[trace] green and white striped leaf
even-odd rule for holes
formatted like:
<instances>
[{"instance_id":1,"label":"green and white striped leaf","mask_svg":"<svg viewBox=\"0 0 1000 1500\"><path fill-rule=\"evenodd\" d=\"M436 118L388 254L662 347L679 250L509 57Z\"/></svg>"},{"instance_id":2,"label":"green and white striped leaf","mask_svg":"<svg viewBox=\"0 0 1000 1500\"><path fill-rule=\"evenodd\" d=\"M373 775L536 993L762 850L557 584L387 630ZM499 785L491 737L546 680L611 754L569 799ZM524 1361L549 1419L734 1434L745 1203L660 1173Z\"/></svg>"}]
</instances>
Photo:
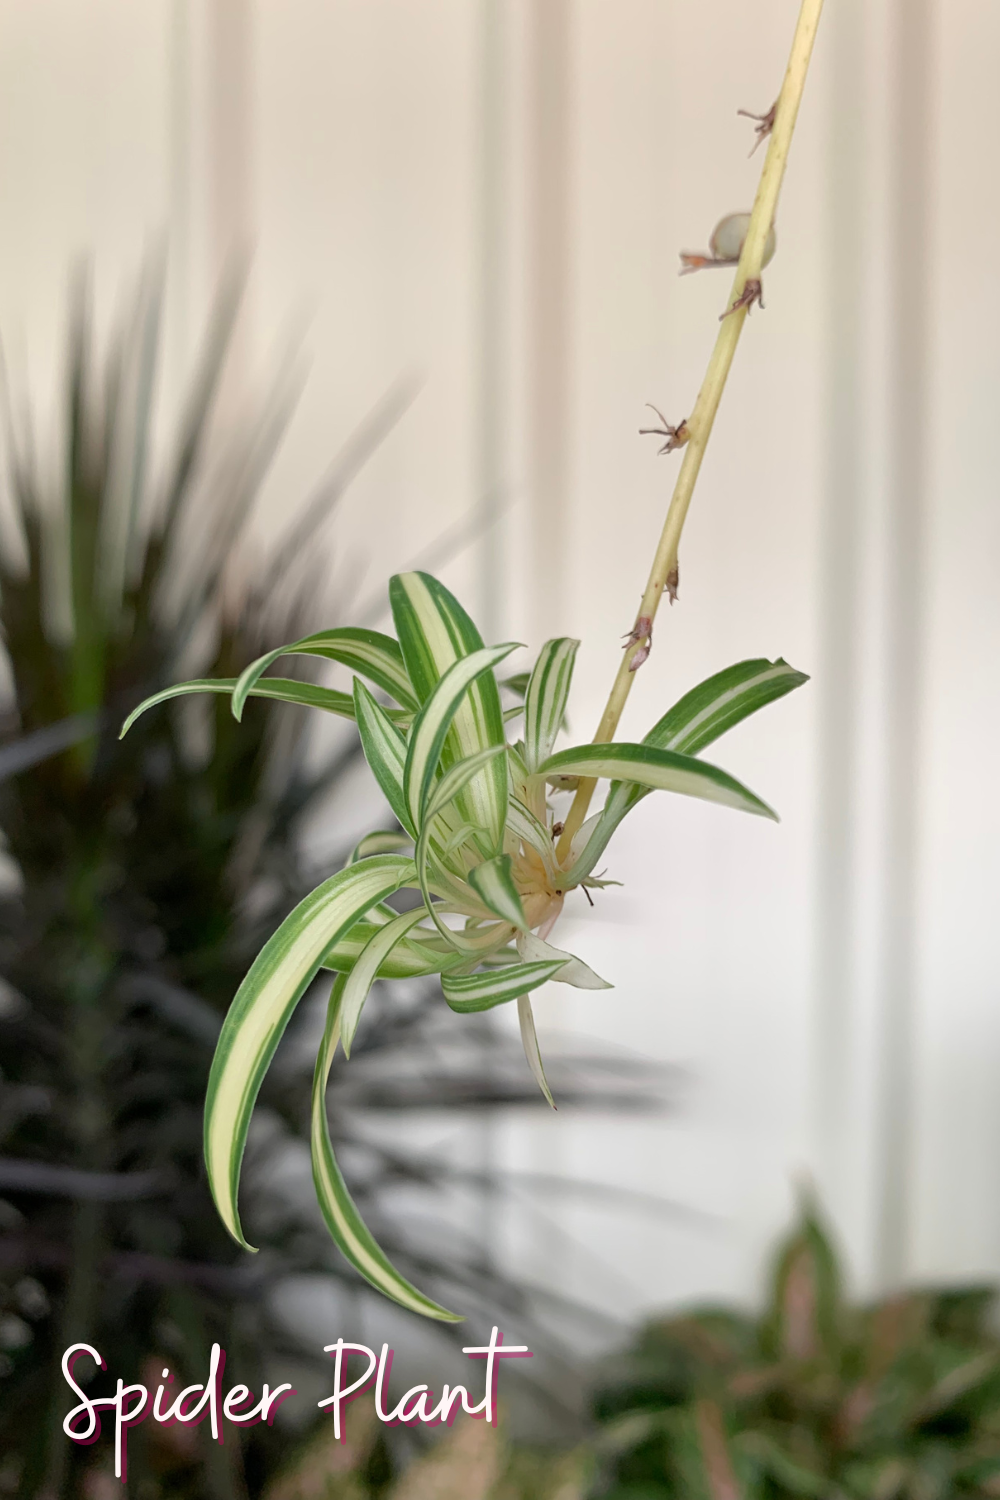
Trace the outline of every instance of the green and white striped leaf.
<instances>
[{"instance_id":1,"label":"green and white striped leaf","mask_svg":"<svg viewBox=\"0 0 1000 1500\"><path fill-rule=\"evenodd\" d=\"M516 999L552 979L563 966L563 960L509 964L484 972L465 976L443 975L441 983L445 1000L455 1012L468 1013L483 1011Z\"/></svg>"},{"instance_id":2,"label":"green and white striped leaf","mask_svg":"<svg viewBox=\"0 0 1000 1500\"><path fill-rule=\"evenodd\" d=\"M454 662L438 681L414 722L408 741L403 777L403 792L411 825L419 830L448 733L462 706L462 701L480 676L488 672L515 649L514 643L492 648L481 648ZM473 747L473 754L488 748L496 741L487 740Z\"/></svg>"},{"instance_id":3,"label":"green and white striped leaf","mask_svg":"<svg viewBox=\"0 0 1000 1500\"><path fill-rule=\"evenodd\" d=\"M397 831L378 831L367 835L359 841L352 851L347 862L348 866L361 860L380 854L395 853L413 845L413 839L409 834Z\"/></svg>"},{"instance_id":4,"label":"green and white striped leaf","mask_svg":"<svg viewBox=\"0 0 1000 1500\"><path fill-rule=\"evenodd\" d=\"M326 1088L340 1033L340 1011L345 980L336 980L331 993L323 1042L317 1060L313 1081L311 1119L311 1147L313 1175L318 1202L331 1235L348 1262L376 1289L408 1310L442 1321L458 1322L463 1320L420 1292L395 1269L369 1231L351 1198L336 1160L330 1139L326 1103Z\"/></svg>"},{"instance_id":5,"label":"green and white striped leaf","mask_svg":"<svg viewBox=\"0 0 1000 1500\"><path fill-rule=\"evenodd\" d=\"M528 927L520 897L512 876L512 860L510 854L504 854L474 866L468 873L468 881L489 911L502 921L523 931Z\"/></svg>"},{"instance_id":6,"label":"green and white striped leaf","mask_svg":"<svg viewBox=\"0 0 1000 1500\"><path fill-rule=\"evenodd\" d=\"M210 1071L205 1105L204 1148L209 1184L221 1219L237 1243L250 1250L240 1224L237 1201L240 1170L253 1107L271 1059L295 1007L332 946L374 905L402 886L413 883L416 874L412 861L393 855L381 855L352 865L332 876L297 905L265 945L240 986L224 1021Z\"/></svg>"},{"instance_id":7,"label":"green and white striped leaf","mask_svg":"<svg viewBox=\"0 0 1000 1500\"><path fill-rule=\"evenodd\" d=\"M522 1043L529 1068L544 1097L552 1109L557 1109L546 1078L537 1037L530 998L526 993L519 997L517 1002L518 1014Z\"/></svg>"},{"instance_id":8,"label":"green and white striped leaf","mask_svg":"<svg viewBox=\"0 0 1000 1500\"><path fill-rule=\"evenodd\" d=\"M436 579L425 573L414 572L395 576L390 581L390 601L406 669L419 703L425 703L448 668L458 659L484 647L477 629L458 601ZM446 769L489 745L503 745L505 737L499 690L493 673L484 673L473 685L455 715L441 754L441 765ZM463 791L458 803L462 820L482 830L490 853L500 847L506 814L507 778L505 766L499 762L485 766Z\"/></svg>"},{"instance_id":9,"label":"green and white striped leaf","mask_svg":"<svg viewBox=\"0 0 1000 1500\"><path fill-rule=\"evenodd\" d=\"M383 979L412 978L438 973L461 961L452 945L444 942L437 933L425 933L421 930L399 941L384 960L376 977ZM359 921L324 955L322 968L349 974L374 935L383 929L389 920L394 920L397 914L387 908L386 920L373 921L368 918Z\"/></svg>"},{"instance_id":10,"label":"green and white striped leaf","mask_svg":"<svg viewBox=\"0 0 1000 1500\"><path fill-rule=\"evenodd\" d=\"M522 960L533 962L559 962L559 971L553 975L554 982L567 984L575 988L590 990L613 989L611 984L603 979L579 958L550 944L533 933L520 933L515 939L517 950Z\"/></svg>"},{"instance_id":11,"label":"green and white striped leaf","mask_svg":"<svg viewBox=\"0 0 1000 1500\"><path fill-rule=\"evenodd\" d=\"M670 791L729 806L777 821L777 814L751 791L727 773L694 757L644 744L611 743L580 746L559 752L543 763L536 774L547 778L568 775L626 781L650 788Z\"/></svg>"},{"instance_id":12,"label":"green and white striped leaf","mask_svg":"<svg viewBox=\"0 0 1000 1500\"><path fill-rule=\"evenodd\" d=\"M736 664L704 681L678 701L645 737L642 743L694 756L735 724L809 680L780 659L774 662L757 659ZM652 789L629 782L612 784L603 811L587 822L574 839L570 883L577 884L593 871L621 821Z\"/></svg>"},{"instance_id":13,"label":"green and white striped leaf","mask_svg":"<svg viewBox=\"0 0 1000 1500\"><path fill-rule=\"evenodd\" d=\"M355 677L353 701L363 752L381 790L398 821L411 835L416 836L416 825L410 816L404 789L404 771L407 753L406 741L385 712L360 680Z\"/></svg>"},{"instance_id":14,"label":"green and white striped leaf","mask_svg":"<svg viewBox=\"0 0 1000 1500\"><path fill-rule=\"evenodd\" d=\"M349 1058L350 1050L365 1001L383 965L399 942L427 915L425 908L421 906L396 917L374 933L352 969L343 986L341 1008L341 1037L345 1055Z\"/></svg>"},{"instance_id":15,"label":"green and white striped leaf","mask_svg":"<svg viewBox=\"0 0 1000 1500\"><path fill-rule=\"evenodd\" d=\"M697 754L736 724L809 680L807 675L796 670L780 658L773 662L762 659L749 660L734 665L702 682L683 697L663 716L644 738L643 743L690 755Z\"/></svg>"},{"instance_id":16,"label":"green and white striped leaf","mask_svg":"<svg viewBox=\"0 0 1000 1500\"><path fill-rule=\"evenodd\" d=\"M434 788L426 809L414 856L418 883L431 916L441 935L455 952L467 955L481 953L483 944L481 939L469 939L451 929L442 920L431 894L451 895L451 880L434 857L432 840L436 819L443 815L481 768L503 753L505 746L491 746L446 771Z\"/></svg>"},{"instance_id":17,"label":"green and white striped leaf","mask_svg":"<svg viewBox=\"0 0 1000 1500\"><path fill-rule=\"evenodd\" d=\"M556 638L545 643L534 666L525 696L525 762L529 772L535 772L551 753L564 719L579 641L569 638Z\"/></svg>"},{"instance_id":18,"label":"green and white striped leaf","mask_svg":"<svg viewBox=\"0 0 1000 1500\"><path fill-rule=\"evenodd\" d=\"M355 718L354 704L350 695L313 684L289 679L267 678L252 688L248 696L291 703L320 709L348 719ZM118 738L123 738L137 719L149 709L159 704L176 698L205 692L230 696L238 679L195 679L160 691L143 700L124 721ZM397 716L408 724L412 716L408 711L395 710Z\"/></svg>"},{"instance_id":19,"label":"green and white striped leaf","mask_svg":"<svg viewBox=\"0 0 1000 1500\"><path fill-rule=\"evenodd\" d=\"M419 705L407 674L399 644L392 638L375 631L353 626L316 633L264 654L243 671L233 691L233 714L240 720L247 695L268 667L284 655L308 655L338 662L374 682L405 708L415 710Z\"/></svg>"}]
</instances>

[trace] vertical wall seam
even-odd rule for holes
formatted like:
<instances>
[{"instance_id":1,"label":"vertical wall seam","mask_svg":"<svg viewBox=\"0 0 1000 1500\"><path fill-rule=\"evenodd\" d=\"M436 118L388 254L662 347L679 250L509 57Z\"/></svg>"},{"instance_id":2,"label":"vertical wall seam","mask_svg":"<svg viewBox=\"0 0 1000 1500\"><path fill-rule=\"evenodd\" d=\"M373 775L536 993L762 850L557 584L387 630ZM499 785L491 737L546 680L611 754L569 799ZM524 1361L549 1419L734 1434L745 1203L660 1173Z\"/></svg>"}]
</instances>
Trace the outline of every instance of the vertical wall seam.
<instances>
[{"instance_id":1,"label":"vertical wall seam","mask_svg":"<svg viewBox=\"0 0 1000 1500\"><path fill-rule=\"evenodd\" d=\"M931 0L894 0L891 55L895 59L891 214L889 469L887 504L886 610L886 691L884 879L879 970L881 1107L877 1192L877 1271L884 1286L898 1283L907 1273L912 1214L916 1005L918 802L924 572L924 542L928 455L926 442L929 370L929 162L931 147Z\"/></svg>"}]
</instances>

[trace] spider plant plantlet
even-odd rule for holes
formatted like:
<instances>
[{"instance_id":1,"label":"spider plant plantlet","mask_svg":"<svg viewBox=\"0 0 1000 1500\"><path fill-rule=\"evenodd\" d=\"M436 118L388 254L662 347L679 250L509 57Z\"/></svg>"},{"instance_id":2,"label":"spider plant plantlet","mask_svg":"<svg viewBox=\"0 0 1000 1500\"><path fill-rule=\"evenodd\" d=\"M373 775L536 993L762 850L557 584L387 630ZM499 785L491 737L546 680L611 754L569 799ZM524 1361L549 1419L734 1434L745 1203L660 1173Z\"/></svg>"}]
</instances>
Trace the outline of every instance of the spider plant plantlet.
<instances>
[{"instance_id":1,"label":"spider plant plantlet","mask_svg":"<svg viewBox=\"0 0 1000 1500\"><path fill-rule=\"evenodd\" d=\"M424 1295L394 1269L359 1216L333 1155L326 1113L326 1084L338 1044L348 1055L365 1002L375 980L439 974L444 1000L459 1015L516 1002L527 1063L551 1104L531 1012L531 993L549 980L584 989L611 988L584 961L547 941L570 891L602 886L594 872L619 824L652 790L666 790L775 819L767 802L700 754L728 729L807 680L782 659L741 661L696 686L659 718L639 743L611 742L638 660L646 660L659 596L676 563L676 545L747 306L745 301L723 324L702 393L691 419L685 459L640 611L595 742L558 749L579 641L563 637L546 642L523 686L523 707L504 713L497 671L516 643L487 647L465 609L437 579L419 571L395 576L388 587L396 637L354 627L313 634L262 656L236 679L192 681L159 692L134 709L121 733L144 711L175 696L206 691L228 695L238 720L249 697L262 696L316 707L356 721L365 757L400 827L362 839L345 867L323 882L292 911L252 964L227 1014L211 1068L205 1108L205 1154L209 1182L220 1216L236 1242L248 1249L237 1205L240 1170L255 1100L283 1032L299 1000L322 968L335 972L313 1084L311 1141L315 1190L330 1234L359 1273L391 1299L428 1317L457 1322L457 1316ZM822 0L804 0L755 206L742 245L733 301L759 276ZM264 674L286 655L308 655L340 663L354 674L353 694ZM576 791L569 818L561 827L549 799L551 789ZM611 783L603 809L586 818L593 787L602 779ZM403 889L416 893L417 904L400 915L387 899ZM523 737L508 743L505 723L523 713Z\"/></svg>"}]
</instances>

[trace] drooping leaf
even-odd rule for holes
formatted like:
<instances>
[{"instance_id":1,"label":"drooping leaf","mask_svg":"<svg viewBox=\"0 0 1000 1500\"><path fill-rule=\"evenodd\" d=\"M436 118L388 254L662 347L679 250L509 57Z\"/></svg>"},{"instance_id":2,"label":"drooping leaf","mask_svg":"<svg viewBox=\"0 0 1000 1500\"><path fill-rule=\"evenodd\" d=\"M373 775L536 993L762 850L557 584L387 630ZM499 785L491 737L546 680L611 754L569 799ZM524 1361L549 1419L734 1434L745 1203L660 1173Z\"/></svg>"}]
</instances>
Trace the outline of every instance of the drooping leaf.
<instances>
[{"instance_id":1,"label":"drooping leaf","mask_svg":"<svg viewBox=\"0 0 1000 1500\"><path fill-rule=\"evenodd\" d=\"M532 1074L548 1104L554 1111L556 1107L546 1076L537 1037L530 997L523 993L517 1000L517 1006L520 1031L526 1059Z\"/></svg>"},{"instance_id":2,"label":"drooping leaf","mask_svg":"<svg viewBox=\"0 0 1000 1500\"><path fill-rule=\"evenodd\" d=\"M452 1009L460 1013L483 1011L516 999L540 986L557 975L564 961L555 960L542 962L506 964L500 967L471 975L443 975L441 984L445 1000Z\"/></svg>"},{"instance_id":3,"label":"drooping leaf","mask_svg":"<svg viewBox=\"0 0 1000 1500\"><path fill-rule=\"evenodd\" d=\"M463 701L473 688L477 678L492 672L492 668L516 648L512 643L502 646L478 649L454 662L435 685L414 722L408 741L403 777L403 790L412 827L419 829L449 731L462 709ZM497 741L487 738L472 747L468 754L476 754L492 746Z\"/></svg>"},{"instance_id":4,"label":"drooping leaf","mask_svg":"<svg viewBox=\"0 0 1000 1500\"><path fill-rule=\"evenodd\" d=\"M209 1184L220 1215L231 1236L244 1248L252 1249L243 1236L237 1205L239 1176L253 1107L264 1076L293 1010L332 946L374 905L416 877L413 862L395 855L382 855L351 865L328 879L300 902L265 945L240 986L225 1019L211 1067L205 1103L204 1148Z\"/></svg>"},{"instance_id":5,"label":"drooping leaf","mask_svg":"<svg viewBox=\"0 0 1000 1500\"><path fill-rule=\"evenodd\" d=\"M291 679L267 678L250 688L248 696L285 702L307 707L318 708L344 718L355 719L354 700L348 694L306 682ZM175 698L205 692L223 695L232 695L237 679L207 678L193 680L172 686L146 698L125 719L119 735L122 739L138 718L149 709ZM409 722L411 715L406 711L395 710L396 715L404 722Z\"/></svg>"},{"instance_id":6,"label":"drooping leaf","mask_svg":"<svg viewBox=\"0 0 1000 1500\"><path fill-rule=\"evenodd\" d=\"M446 943L437 932L424 934L421 930L399 941L383 961L377 977L386 979L418 977L438 973L460 961L453 945ZM373 908L366 918L355 923L347 933L329 948L322 961L322 967L340 973L350 973L372 937L398 914L386 907L384 920L370 920L380 908Z\"/></svg>"},{"instance_id":7,"label":"drooping leaf","mask_svg":"<svg viewBox=\"0 0 1000 1500\"><path fill-rule=\"evenodd\" d=\"M728 773L693 757L643 744L623 743L581 745L559 752L540 765L537 775L547 777L570 775L628 781L654 789L667 790L732 807L777 821L777 816L770 807Z\"/></svg>"},{"instance_id":8,"label":"drooping leaf","mask_svg":"<svg viewBox=\"0 0 1000 1500\"><path fill-rule=\"evenodd\" d=\"M411 835L416 836L416 826L409 813L404 788L404 769L406 762L406 741L385 712L360 680L355 677L353 702L363 751L369 766L382 792L399 822Z\"/></svg>"},{"instance_id":9,"label":"drooping leaf","mask_svg":"<svg viewBox=\"0 0 1000 1500\"><path fill-rule=\"evenodd\" d=\"M428 914L421 906L398 916L375 932L355 963L342 989L341 1013L340 1017L341 1039L345 1054L349 1058L350 1050L365 1001L383 965L399 942Z\"/></svg>"},{"instance_id":10,"label":"drooping leaf","mask_svg":"<svg viewBox=\"0 0 1000 1500\"><path fill-rule=\"evenodd\" d=\"M527 925L521 899L512 876L512 859L508 853L483 862L470 869L468 876L469 883L488 909L502 921L522 931L526 930Z\"/></svg>"},{"instance_id":11,"label":"drooping leaf","mask_svg":"<svg viewBox=\"0 0 1000 1500\"><path fill-rule=\"evenodd\" d=\"M400 1305L424 1316L447 1322L458 1322L463 1320L421 1293L394 1268L363 1221L348 1191L333 1152L326 1108L326 1086L340 1034L340 1012L345 979L339 978L334 984L329 1000L326 1027L314 1074L311 1117L311 1145L314 1185L323 1215L332 1236L344 1256L372 1286Z\"/></svg>"},{"instance_id":12,"label":"drooping leaf","mask_svg":"<svg viewBox=\"0 0 1000 1500\"><path fill-rule=\"evenodd\" d=\"M398 642L382 633L357 627L345 627L316 633L264 654L243 671L233 691L233 714L240 720L247 695L267 668L282 656L295 654L312 656L334 661L367 678L383 689L403 707L414 710L419 706L409 680Z\"/></svg>"},{"instance_id":13,"label":"drooping leaf","mask_svg":"<svg viewBox=\"0 0 1000 1500\"><path fill-rule=\"evenodd\" d=\"M361 860L380 854L399 852L413 844L413 839L409 834L391 830L389 831L377 831L363 837L351 852L347 864L353 864Z\"/></svg>"},{"instance_id":14,"label":"drooping leaf","mask_svg":"<svg viewBox=\"0 0 1000 1500\"><path fill-rule=\"evenodd\" d=\"M523 960L532 962L559 961L563 967L553 976L555 982L568 984L575 988L593 990L610 989L614 986L604 980L579 958L550 944L533 933L520 933L515 940L518 952Z\"/></svg>"},{"instance_id":15,"label":"drooping leaf","mask_svg":"<svg viewBox=\"0 0 1000 1500\"><path fill-rule=\"evenodd\" d=\"M564 718L579 641L569 638L556 638L545 643L534 666L525 696L525 763L529 772L535 772L551 754Z\"/></svg>"},{"instance_id":16,"label":"drooping leaf","mask_svg":"<svg viewBox=\"0 0 1000 1500\"><path fill-rule=\"evenodd\" d=\"M446 588L428 574L415 572L394 576L390 582L390 601L402 653L413 689L420 703L426 702L438 681L456 660L483 648L483 641L467 613ZM473 685L457 711L442 749L441 762L445 769L488 746L504 744L505 737L499 690L493 673L484 673ZM482 830L491 853L499 848L506 817L507 769L500 762L486 766L464 789L458 805L463 820Z\"/></svg>"}]
</instances>

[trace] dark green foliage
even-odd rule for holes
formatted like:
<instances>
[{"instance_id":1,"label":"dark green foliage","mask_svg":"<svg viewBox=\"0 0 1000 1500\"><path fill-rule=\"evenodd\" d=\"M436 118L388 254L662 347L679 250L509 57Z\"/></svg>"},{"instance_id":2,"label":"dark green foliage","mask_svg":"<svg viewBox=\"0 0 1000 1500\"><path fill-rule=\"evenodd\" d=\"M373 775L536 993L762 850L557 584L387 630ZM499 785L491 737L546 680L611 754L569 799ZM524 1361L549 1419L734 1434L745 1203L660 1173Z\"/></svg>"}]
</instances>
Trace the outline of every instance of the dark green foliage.
<instances>
[{"instance_id":1,"label":"dark green foliage","mask_svg":"<svg viewBox=\"0 0 1000 1500\"><path fill-rule=\"evenodd\" d=\"M902 1294L862 1308L843 1300L836 1256L814 1208L806 1202L798 1227L777 1256L768 1308L760 1319L712 1309L647 1324L597 1399L605 1474L595 1494L611 1500L786 1500L821 1496L828 1500L928 1500L1000 1494L1000 1345L991 1320L994 1293L982 1288Z\"/></svg>"},{"instance_id":2,"label":"dark green foliage","mask_svg":"<svg viewBox=\"0 0 1000 1500\"><path fill-rule=\"evenodd\" d=\"M23 422L8 422L8 461L0 539L0 611L11 678L0 746L0 823L14 875L0 895L0 1494L62 1496L88 1493L87 1471L106 1463L106 1446L77 1449L60 1431L71 1397L58 1369L63 1348L85 1338L105 1354L110 1370L87 1389L96 1396L119 1377L156 1382L165 1363L186 1383L203 1379L213 1339L228 1349L226 1384L276 1379L276 1361L305 1358L302 1344L272 1312L271 1294L299 1273L320 1274L351 1298L367 1294L333 1248L296 1174L307 1160L310 1054L293 1032L263 1092L242 1201L260 1256L242 1254L222 1229L204 1182L201 1140L204 1088L221 1017L259 946L317 877L298 851L301 825L357 754L352 731L318 773L307 769L301 710L253 700L237 725L224 698L150 712L119 742L119 724L136 701L187 671L231 677L270 646L315 625L300 602L313 592L297 558L318 559L299 523L257 579L232 567L251 505L288 411L287 387L279 388L222 456L208 426L237 297L221 298L178 444L162 466L148 463L159 321L159 282L147 279L101 373L94 368L85 295L78 296L72 334L66 450L61 470L33 459ZM431 1213L458 1180L441 1161L386 1147L373 1126L381 1112L534 1103L534 1087L515 1054L484 1022L449 1047L436 1030L448 1015L436 986L418 987L360 1034L348 1077L334 1069L331 1122L360 1206L402 1267L470 1311L472 1331L499 1319L530 1327L526 1299L493 1270L476 1239L451 1231L434 1235L451 1250L424 1260L400 1225L399 1188L424 1195ZM206 1441L207 1427L160 1429L147 1422L129 1441L129 1490L147 1499L257 1494L289 1439L262 1425L220 1448ZM306 514L315 523L400 410L388 402L352 443ZM323 1326L308 1343L308 1358L322 1362ZM567 1092L596 1092L576 1075ZM41 474L63 477L44 495ZM305 1004L298 1035L315 1021ZM613 1100L615 1079L595 1094Z\"/></svg>"}]
</instances>

